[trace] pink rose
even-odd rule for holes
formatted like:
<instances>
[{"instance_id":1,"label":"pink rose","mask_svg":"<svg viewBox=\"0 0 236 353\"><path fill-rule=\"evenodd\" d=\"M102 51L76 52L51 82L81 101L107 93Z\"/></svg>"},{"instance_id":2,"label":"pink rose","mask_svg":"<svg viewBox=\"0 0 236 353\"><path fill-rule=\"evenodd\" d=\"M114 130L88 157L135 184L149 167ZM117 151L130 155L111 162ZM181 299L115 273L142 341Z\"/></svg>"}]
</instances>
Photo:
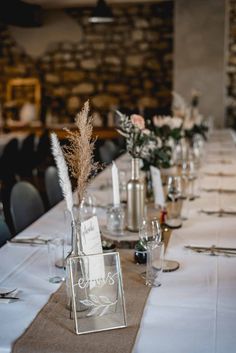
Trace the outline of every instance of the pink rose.
<instances>
[{"instance_id":1,"label":"pink rose","mask_svg":"<svg viewBox=\"0 0 236 353\"><path fill-rule=\"evenodd\" d=\"M144 119L141 115L133 114L131 116L131 121L133 125L141 130L143 130L145 127L145 123Z\"/></svg>"}]
</instances>

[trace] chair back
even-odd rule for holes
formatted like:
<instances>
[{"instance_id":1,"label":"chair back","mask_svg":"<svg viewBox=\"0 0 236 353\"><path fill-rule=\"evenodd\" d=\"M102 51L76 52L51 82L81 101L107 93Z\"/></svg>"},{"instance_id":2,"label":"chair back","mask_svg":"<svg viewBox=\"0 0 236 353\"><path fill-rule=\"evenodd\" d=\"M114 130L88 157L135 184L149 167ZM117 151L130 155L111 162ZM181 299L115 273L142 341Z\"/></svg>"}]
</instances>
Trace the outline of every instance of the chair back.
<instances>
[{"instance_id":1,"label":"chair back","mask_svg":"<svg viewBox=\"0 0 236 353\"><path fill-rule=\"evenodd\" d=\"M102 146L100 148L99 146L100 159L102 163L109 164L118 156L118 151L117 147L113 141L111 140L106 140Z\"/></svg>"},{"instance_id":2,"label":"chair back","mask_svg":"<svg viewBox=\"0 0 236 353\"><path fill-rule=\"evenodd\" d=\"M0 175L1 179L5 182L8 182L11 178L11 180L14 179L15 174L17 170L18 160L19 156L18 145L18 141L15 137L8 142L4 148L0 161Z\"/></svg>"},{"instance_id":3,"label":"chair back","mask_svg":"<svg viewBox=\"0 0 236 353\"><path fill-rule=\"evenodd\" d=\"M13 188L11 192L10 201L10 209L14 227L16 233L18 233L36 220L41 216L42 216L44 212L44 208L42 200L40 195L37 189L33 185L28 182L21 181L16 183Z\"/></svg>"},{"instance_id":4,"label":"chair back","mask_svg":"<svg viewBox=\"0 0 236 353\"><path fill-rule=\"evenodd\" d=\"M32 175L32 171L34 168L36 164L35 142L35 134L31 133L24 139L21 146L19 155L20 157L19 159L19 163L18 172L20 176L30 176Z\"/></svg>"},{"instance_id":5,"label":"chair back","mask_svg":"<svg viewBox=\"0 0 236 353\"><path fill-rule=\"evenodd\" d=\"M45 172L45 182L46 192L50 208L51 207L52 207L58 203L63 199L63 196L61 188L59 183L59 179L57 169L55 166L51 166L47 168Z\"/></svg>"},{"instance_id":6,"label":"chair back","mask_svg":"<svg viewBox=\"0 0 236 353\"><path fill-rule=\"evenodd\" d=\"M37 152L36 150L37 156L37 163L38 165L44 162L44 164L46 160L49 159L51 153L50 139L48 131L46 130L39 138L39 140L37 146Z\"/></svg>"},{"instance_id":7,"label":"chair back","mask_svg":"<svg viewBox=\"0 0 236 353\"><path fill-rule=\"evenodd\" d=\"M0 247L4 245L7 241L11 239L11 234L9 229L7 225L4 220L0 217Z\"/></svg>"}]
</instances>

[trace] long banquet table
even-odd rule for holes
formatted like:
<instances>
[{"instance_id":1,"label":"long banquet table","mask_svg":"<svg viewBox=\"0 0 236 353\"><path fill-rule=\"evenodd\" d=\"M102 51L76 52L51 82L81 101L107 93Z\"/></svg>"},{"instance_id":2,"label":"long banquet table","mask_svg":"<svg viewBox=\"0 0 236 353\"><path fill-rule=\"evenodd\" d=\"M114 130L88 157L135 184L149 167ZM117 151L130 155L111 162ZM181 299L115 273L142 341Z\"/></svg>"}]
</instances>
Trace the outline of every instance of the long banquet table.
<instances>
[{"instance_id":1,"label":"long banquet table","mask_svg":"<svg viewBox=\"0 0 236 353\"><path fill-rule=\"evenodd\" d=\"M162 286L151 290L146 303L136 341L132 349L133 353L154 352L167 353L228 353L236 351L236 257L230 256L211 256L206 254L196 253L186 249L185 245L236 247L236 154L234 136L230 130L213 131L206 148L204 162L199 172L199 177L195 185L200 197L192 201L184 202L183 211L188 219L183 222L182 228L173 231L166 252L166 258L176 260L180 263L180 267L177 271L163 274L162 279ZM0 304L0 353L10 353L15 341L33 321L38 313L48 301L52 293L58 290L59 286L48 282L47 248L43 246L33 246L8 243L0 249L0 287L18 288L20 300L7 304ZM33 224L22 232L18 237L28 237L40 235L47 236L63 236L69 230L64 218L65 203L61 202ZM99 206L97 210L99 220L103 225L105 221L105 210L103 206L112 201L112 193L109 187L110 173L109 167L93 181L89 190L95 195ZM128 170L130 162L122 158L118 163L121 169ZM224 215L221 210L227 210L228 214ZM104 353L98 348L98 353Z\"/></svg>"}]
</instances>

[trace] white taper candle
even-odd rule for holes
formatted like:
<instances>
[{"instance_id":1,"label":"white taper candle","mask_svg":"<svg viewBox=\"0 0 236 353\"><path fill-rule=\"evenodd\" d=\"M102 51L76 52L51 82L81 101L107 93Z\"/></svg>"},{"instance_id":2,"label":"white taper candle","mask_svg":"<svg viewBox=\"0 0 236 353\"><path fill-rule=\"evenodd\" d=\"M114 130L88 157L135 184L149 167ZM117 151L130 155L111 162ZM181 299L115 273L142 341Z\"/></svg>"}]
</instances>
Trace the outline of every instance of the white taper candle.
<instances>
[{"instance_id":1,"label":"white taper candle","mask_svg":"<svg viewBox=\"0 0 236 353\"><path fill-rule=\"evenodd\" d=\"M113 194L113 205L115 206L120 205L120 199L119 184L119 180L118 169L115 163L116 162L112 162L112 176Z\"/></svg>"}]
</instances>

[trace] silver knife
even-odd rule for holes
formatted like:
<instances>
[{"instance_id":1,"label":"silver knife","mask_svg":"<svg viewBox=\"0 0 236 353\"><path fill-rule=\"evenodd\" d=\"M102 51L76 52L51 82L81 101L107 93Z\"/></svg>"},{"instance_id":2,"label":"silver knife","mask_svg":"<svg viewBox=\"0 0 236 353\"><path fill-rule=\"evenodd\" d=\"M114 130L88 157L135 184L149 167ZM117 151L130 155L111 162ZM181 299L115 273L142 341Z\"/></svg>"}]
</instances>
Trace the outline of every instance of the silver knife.
<instances>
[{"instance_id":1,"label":"silver knife","mask_svg":"<svg viewBox=\"0 0 236 353\"><path fill-rule=\"evenodd\" d=\"M14 238L9 241L10 243L27 244L33 244L31 245L35 244L38 245L47 244L49 241L49 239L31 238Z\"/></svg>"},{"instance_id":2,"label":"silver knife","mask_svg":"<svg viewBox=\"0 0 236 353\"><path fill-rule=\"evenodd\" d=\"M219 247L215 247L213 244L211 247L197 246L193 246L188 245L184 246L185 248L195 250L209 250L213 248L215 250L230 251L236 251L236 248Z\"/></svg>"},{"instance_id":3,"label":"silver knife","mask_svg":"<svg viewBox=\"0 0 236 353\"><path fill-rule=\"evenodd\" d=\"M198 212L210 215L218 214L219 215L236 215L236 211L227 211L221 210L213 211L201 210Z\"/></svg>"}]
</instances>

